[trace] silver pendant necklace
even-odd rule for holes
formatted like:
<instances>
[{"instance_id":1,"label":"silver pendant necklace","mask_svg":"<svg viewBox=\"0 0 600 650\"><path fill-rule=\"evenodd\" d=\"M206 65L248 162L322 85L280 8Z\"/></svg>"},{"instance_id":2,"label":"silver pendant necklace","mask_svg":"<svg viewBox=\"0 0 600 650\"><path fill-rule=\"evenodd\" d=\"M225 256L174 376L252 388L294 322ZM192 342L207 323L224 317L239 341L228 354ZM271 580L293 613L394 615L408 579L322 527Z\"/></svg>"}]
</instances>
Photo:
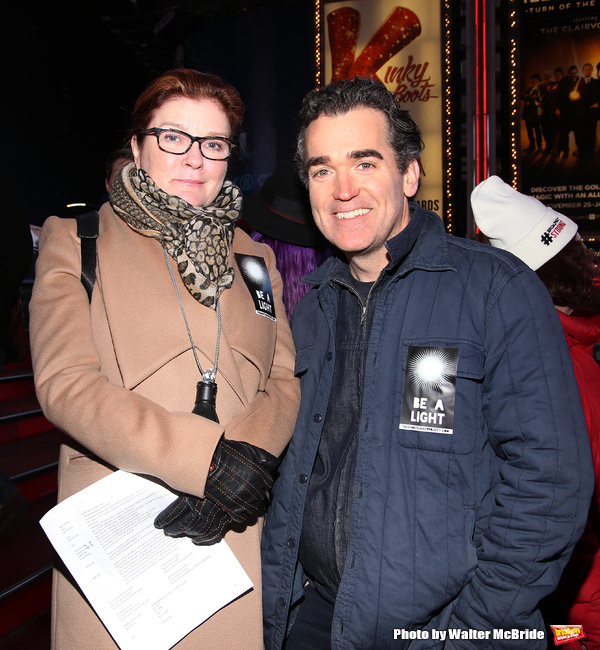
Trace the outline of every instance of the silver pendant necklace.
<instances>
[{"instance_id":1,"label":"silver pendant necklace","mask_svg":"<svg viewBox=\"0 0 600 650\"><path fill-rule=\"evenodd\" d=\"M216 412L216 400L217 386L216 381L222 324L221 320L220 297L217 298L216 307L218 322L217 340L216 345L214 367L203 372L198 356L180 294L173 271L170 264L167 251L163 248L164 257L172 280L186 327L192 350L198 369L203 379L197 383L197 391L195 405L192 412L217 422L219 422Z\"/></svg>"}]
</instances>

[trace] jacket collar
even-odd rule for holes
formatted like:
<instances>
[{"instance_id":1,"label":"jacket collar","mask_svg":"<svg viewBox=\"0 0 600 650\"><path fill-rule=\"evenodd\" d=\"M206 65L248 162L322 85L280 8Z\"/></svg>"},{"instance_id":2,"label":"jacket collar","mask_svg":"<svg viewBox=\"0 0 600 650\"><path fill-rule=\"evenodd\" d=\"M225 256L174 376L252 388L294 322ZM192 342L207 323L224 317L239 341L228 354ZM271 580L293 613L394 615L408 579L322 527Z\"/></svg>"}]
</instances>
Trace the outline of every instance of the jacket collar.
<instances>
[{"instance_id":1,"label":"jacket collar","mask_svg":"<svg viewBox=\"0 0 600 650\"><path fill-rule=\"evenodd\" d=\"M431 271L457 270L449 258L448 237L441 219L436 213L421 208L415 203L409 203L411 218L407 226L397 235L386 242L386 247L391 258L389 264L382 270L398 277L402 277L416 269ZM303 278L304 282L315 285L322 285L338 275L347 275L340 267L349 265L340 257L334 256L326 260L320 267Z\"/></svg>"}]
</instances>

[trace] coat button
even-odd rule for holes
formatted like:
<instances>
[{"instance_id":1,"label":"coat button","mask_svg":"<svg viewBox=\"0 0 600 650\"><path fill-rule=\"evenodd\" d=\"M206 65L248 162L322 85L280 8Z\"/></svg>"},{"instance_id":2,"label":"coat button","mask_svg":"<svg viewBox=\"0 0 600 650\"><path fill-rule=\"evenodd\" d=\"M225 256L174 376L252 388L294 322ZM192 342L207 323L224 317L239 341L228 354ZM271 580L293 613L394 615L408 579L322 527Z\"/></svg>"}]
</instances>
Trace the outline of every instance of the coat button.
<instances>
[{"instance_id":1,"label":"coat button","mask_svg":"<svg viewBox=\"0 0 600 650\"><path fill-rule=\"evenodd\" d=\"M289 538L287 542L287 546L292 549L295 548L296 544L295 540L293 538Z\"/></svg>"},{"instance_id":2,"label":"coat button","mask_svg":"<svg viewBox=\"0 0 600 650\"><path fill-rule=\"evenodd\" d=\"M308 480L308 476L304 474L301 474L299 477L299 481L301 484L305 484Z\"/></svg>"},{"instance_id":3,"label":"coat button","mask_svg":"<svg viewBox=\"0 0 600 650\"><path fill-rule=\"evenodd\" d=\"M320 414L315 414L313 417L313 421L316 423L320 423L322 420L322 415Z\"/></svg>"},{"instance_id":4,"label":"coat button","mask_svg":"<svg viewBox=\"0 0 600 650\"><path fill-rule=\"evenodd\" d=\"M331 351L329 352L328 352L326 357L327 361L331 361L333 357L333 355Z\"/></svg>"},{"instance_id":5,"label":"coat button","mask_svg":"<svg viewBox=\"0 0 600 650\"><path fill-rule=\"evenodd\" d=\"M286 603L285 599L283 597L279 597L277 600L277 603L278 607L282 608L285 607Z\"/></svg>"}]
</instances>

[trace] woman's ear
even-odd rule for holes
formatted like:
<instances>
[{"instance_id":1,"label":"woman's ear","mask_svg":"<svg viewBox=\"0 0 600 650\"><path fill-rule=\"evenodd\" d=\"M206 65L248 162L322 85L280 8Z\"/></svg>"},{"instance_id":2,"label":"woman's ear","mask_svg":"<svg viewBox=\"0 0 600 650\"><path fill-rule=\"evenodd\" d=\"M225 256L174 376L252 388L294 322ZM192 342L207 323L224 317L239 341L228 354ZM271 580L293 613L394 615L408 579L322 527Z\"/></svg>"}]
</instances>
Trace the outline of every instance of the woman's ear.
<instances>
[{"instance_id":1,"label":"woman's ear","mask_svg":"<svg viewBox=\"0 0 600 650\"><path fill-rule=\"evenodd\" d=\"M138 143L138 136L132 136L130 141L131 147L133 154L133 158L137 169L141 168L139 163L141 151L140 152L140 147Z\"/></svg>"}]
</instances>

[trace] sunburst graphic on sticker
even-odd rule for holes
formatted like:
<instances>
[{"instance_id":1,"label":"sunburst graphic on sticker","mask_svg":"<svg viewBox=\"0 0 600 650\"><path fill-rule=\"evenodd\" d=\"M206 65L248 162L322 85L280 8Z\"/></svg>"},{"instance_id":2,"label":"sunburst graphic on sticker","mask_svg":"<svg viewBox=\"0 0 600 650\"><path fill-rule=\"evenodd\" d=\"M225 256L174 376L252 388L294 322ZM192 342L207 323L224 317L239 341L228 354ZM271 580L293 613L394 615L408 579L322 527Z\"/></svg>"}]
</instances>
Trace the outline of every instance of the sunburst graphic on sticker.
<instances>
[{"instance_id":1,"label":"sunburst graphic on sticker","mask_svg":"<svg viewBox=\"0 0 600 650\"><path fill-rule=\"evenodd\" d=\"M426 391L431 390L441 391L442 387L450 383L454 376L454 360L452 355L446 348L427 348L418 352L410 362L408 366L408 374L411 382L414 386Z\"/></svg>"},{"instance_id":2,"label":"sunburst graphic on sticker","mask_svg":"<svg viewBox=\"0 0 600 650\"><path fill-rule=\"evenodd\" d=\"M265 268L255 259L249 256L246 256L240 266L242 274L251 281L260 285L265 281Z\"/></svg>"}]
</instances>

